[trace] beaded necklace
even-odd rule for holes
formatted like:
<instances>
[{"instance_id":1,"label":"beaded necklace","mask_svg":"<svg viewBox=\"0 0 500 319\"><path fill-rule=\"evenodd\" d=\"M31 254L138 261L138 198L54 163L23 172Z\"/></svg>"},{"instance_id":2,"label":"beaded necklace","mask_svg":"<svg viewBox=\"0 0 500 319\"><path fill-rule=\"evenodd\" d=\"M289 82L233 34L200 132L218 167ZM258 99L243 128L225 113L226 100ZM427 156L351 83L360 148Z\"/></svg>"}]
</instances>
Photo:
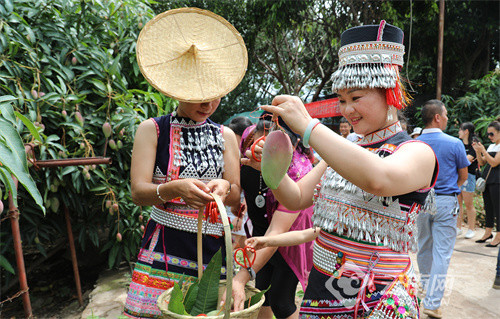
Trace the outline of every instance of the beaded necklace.
<instances>
[{"instance_id":1,"label":"beaded necklace","mask_svg":"<svg viewBox=\"0 0 500 319\"><path fill-rule=\"evenodd\" d=\"M256 197L255 199L255 203L258 208L262 208L264 207L266 202L265 197L265 192L264 192L267 188L263 190L262 187L262 174L259 174L259 193Z\"/></svg>"}]
</instances>

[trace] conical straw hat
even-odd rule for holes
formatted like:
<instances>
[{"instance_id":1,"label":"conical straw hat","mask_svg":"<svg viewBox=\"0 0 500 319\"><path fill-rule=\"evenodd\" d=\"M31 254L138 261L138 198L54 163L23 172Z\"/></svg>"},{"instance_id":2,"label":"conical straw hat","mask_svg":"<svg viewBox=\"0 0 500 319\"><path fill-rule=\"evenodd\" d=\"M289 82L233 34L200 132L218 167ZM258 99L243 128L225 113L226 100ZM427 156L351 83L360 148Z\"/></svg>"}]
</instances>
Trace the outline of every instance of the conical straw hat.
<instances>
[{"instance_id":1,"label":"conical straw hat","mask_svg":"<svg viewBox=\"0 0 500 319\"><path fill-rule=\"evenodd\" d=\"M142 73L149 83L162 93L180 101L198 103L210 101L224 96L236 87L242 79L246 71L248 59L246 47L240 34L228 21L212 12L195 8L182 8L167 11L158 15L147 23L140 33L137 44L137 61Z\"/></svg>"}]
</instances>

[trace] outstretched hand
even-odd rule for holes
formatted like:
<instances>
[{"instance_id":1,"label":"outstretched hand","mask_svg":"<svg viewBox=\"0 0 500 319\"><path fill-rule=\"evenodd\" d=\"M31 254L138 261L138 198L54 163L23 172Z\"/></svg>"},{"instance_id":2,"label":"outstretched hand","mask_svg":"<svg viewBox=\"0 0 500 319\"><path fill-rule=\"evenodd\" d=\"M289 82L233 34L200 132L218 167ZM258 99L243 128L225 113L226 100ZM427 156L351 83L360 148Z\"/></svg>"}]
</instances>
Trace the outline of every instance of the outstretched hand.
<instances>
[{"instance_id":1,"label":"outstretched hand","mask_svg":"<svg viewBox=\"0 0 500 319\"><path fill-rule=\"evenodd\" d=\"M296 133L302 136L308 124L312 118L307 111L301 99L295 96L285 95L279 95L273 98L272 105L261 106L261 109L273 113L273 115L281 117L290 128Z\"/></svg>"},{"instance_id":2,"label":"outstretched hand","mask_svg":"<svg viewBox=\"0 0 500 319\"><path fill-rule=\"evenodd\" d=\"M245 152L245 154L246 158L242 158L241 160L241 164L249 166L259 171L261 170L261 165L262 151L265 143L263 139L261 139L253 148L253 153L250 149Z\"/></svg>"},{"instance_id":3,"label":"outstretched hand","mask_svg":"<svg viewBox=\"0 0 500 319\"><path fill-rule=\"evenodd\" d=\"M255 236L257 237L252 237L248 239L245 241L245 245L254 248L255 250L259 250L264 248L269 247L269 245L268 238L264 236Z\"/></svg>"}]
</instances>

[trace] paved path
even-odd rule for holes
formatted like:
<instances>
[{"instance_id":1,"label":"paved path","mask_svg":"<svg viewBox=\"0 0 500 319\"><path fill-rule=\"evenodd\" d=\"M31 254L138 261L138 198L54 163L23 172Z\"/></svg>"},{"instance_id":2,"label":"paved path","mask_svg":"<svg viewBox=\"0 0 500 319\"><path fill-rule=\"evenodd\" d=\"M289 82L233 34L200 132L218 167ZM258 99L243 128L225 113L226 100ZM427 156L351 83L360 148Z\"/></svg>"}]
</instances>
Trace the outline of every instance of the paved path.
<instances>
[{"instance_id":1,"label":"paved path","mask_svg":"<svg viewBox=\"0 0 500 319\"><path fill-rule=\"evenodd\" d=\"M500 318L500 290L493 289L492 285L494 281L498 248L490 248L483 246L486 244L476 244L474 240L479 239L482 233L480 229L474 239L464 239L463 236L458 236L447 279L445 296L443 300L442 310L445 318L454 319L467 319ZM70 317L86 319L92 316L103 318L116 318L122 313L126 295L126 290L131 277L128 268L118 271L108 271L102 274L90 296L90 302L80 316ZM414 261L416 255L412 254L412 258ZM424 314L423 319L428 318Z\"/></svg>"}]
</instances>

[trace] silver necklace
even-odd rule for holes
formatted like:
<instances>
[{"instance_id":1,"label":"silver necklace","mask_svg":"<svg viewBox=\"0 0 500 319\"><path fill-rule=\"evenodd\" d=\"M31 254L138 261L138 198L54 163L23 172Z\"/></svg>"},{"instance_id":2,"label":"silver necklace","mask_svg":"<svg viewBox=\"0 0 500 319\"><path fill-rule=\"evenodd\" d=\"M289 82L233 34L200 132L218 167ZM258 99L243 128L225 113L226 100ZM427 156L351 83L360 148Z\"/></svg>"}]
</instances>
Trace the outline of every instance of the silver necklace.
<instances>
[{"instance_id":1,"label":"silver necklace","mask_svg":"<svg viewBox=\"0 0 500 319\"><path fill-rule=\"evenodd\" d=\"M255 203L258 208L262 208L264 207L266 202L265 197L262 193L262 174L260 174L259 177L259 193L256 197L255 199Z\"/></svg>"}]
</instances>

